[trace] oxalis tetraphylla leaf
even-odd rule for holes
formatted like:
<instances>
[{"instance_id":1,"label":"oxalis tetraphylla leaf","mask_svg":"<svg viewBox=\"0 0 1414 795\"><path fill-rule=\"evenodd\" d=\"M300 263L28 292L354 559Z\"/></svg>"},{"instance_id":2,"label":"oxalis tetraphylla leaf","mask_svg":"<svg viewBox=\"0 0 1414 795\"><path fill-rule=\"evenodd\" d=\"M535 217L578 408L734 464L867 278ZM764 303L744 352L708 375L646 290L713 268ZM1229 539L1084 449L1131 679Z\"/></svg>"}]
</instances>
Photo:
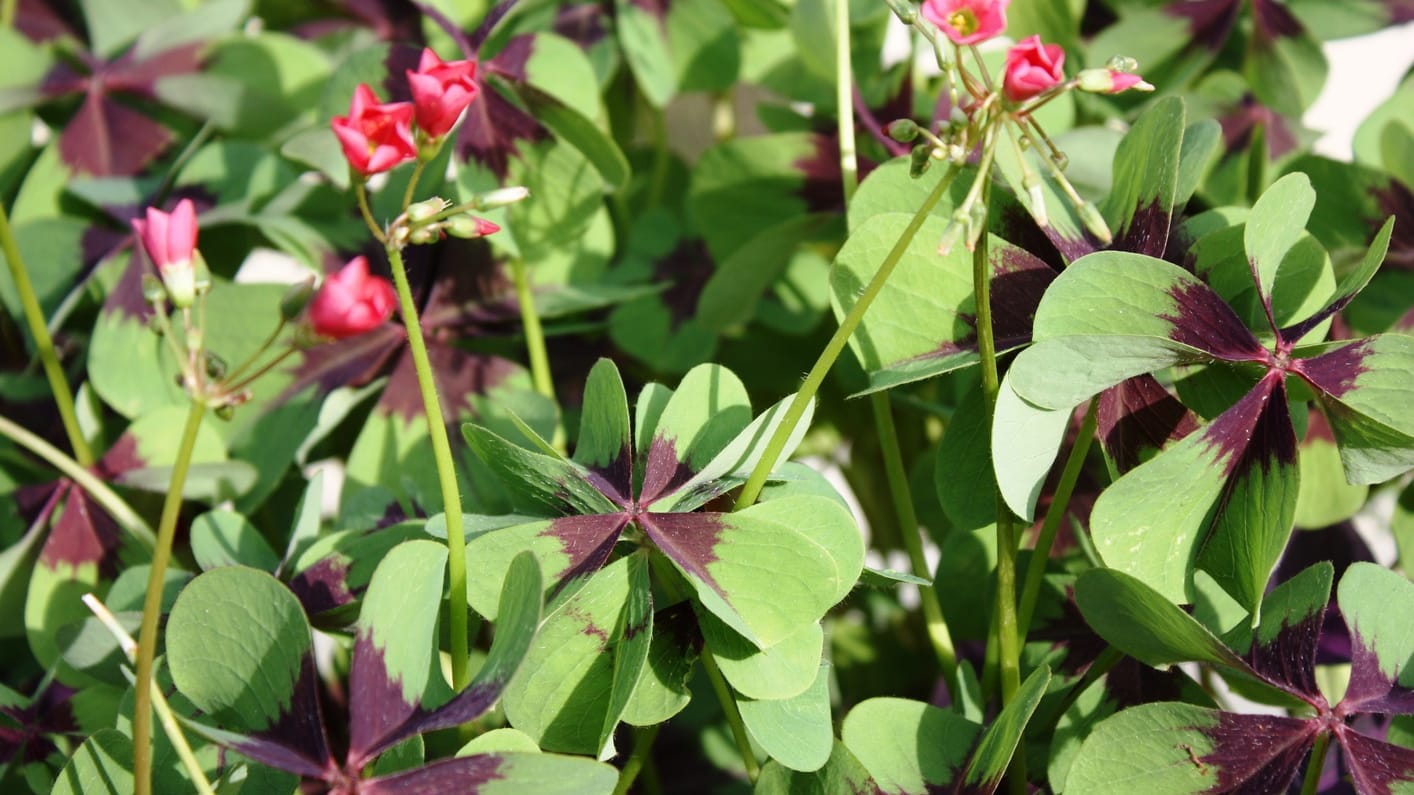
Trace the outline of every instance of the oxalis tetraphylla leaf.
<instances>
[{"instance_id":1,"label":"oxalis tetraphylla leaf","mask_svg":"<svg viewBox=\"0 0 1414 795\"><path fill-rule=\"evenodd\" d=\"M544 631L547 639L533 656L538 678L522 681L507 705L512 721L547 747L601 754L643 666L652 630L648 557L661 555L669 592L685 590L702 619L730 641L722 644L737 661L764 654L813 628L825 611L848 593L862 569L862 539L847 510L829 497L797 495L769 499L738 513L697 510L745 480L784 411L784 402L753 420L744 388L736 377L720 366L704 365L690 371L675 391L651 385L639 397L636 428L631 427L628 399L615 366L606 360L596 365L586 384L579 443L569 459L540 442L528 450L475 425L463 428L471 448L504 482L527 517L508 526L475 535L468 543L469 601L480 613L495 617L494 590L513 556L526 549L535 555L545 573L551 616ZM778 698L797 696L813 679L819 656L818 627L812 653L781 656L774 685L745 686L753 694ZM617 545L635 540L642 552L614 559ZM776 463L780 463L794 450L806 421ZM561 687L564 681L582 682L572 692Z\"/></svg>"},{"instance_id":2,"label":"oxalis tetraphylla leaf","mask_svg":"<svg viewBox=\"0 0 1414 795\"><path fill-rule=\"evenodd\" d=\"M1331 708L1314 677L1317 646L1334 576L1331 564L1321 562L1280 585L1267 598L1261 622L1255 630L1241 623L1220 639L1140 581L1112 570L1092 570L1081 577L1076 588L1077 602L1090 626L1117 648L1153 666L1191 660L1210 663L1229 676L1307 703L1311 717L1240 714L1177 703L1150 703L1123 711L1099 723L1081 747L1066 780L1067 792L1128 793L1139 776L1164 792L1285 792L1319 736L1329 733L1339 746L1358 792L1393 792L1414 781L1414 751L1363 735L1349 719L1361 713L1408 714L1414 711L1414 637L1406 620L1414 606L1414 583L1374 564L1356 563L1345 570L1336 599L1351 634L1351 681L1341 702Z\"/></svg>"}]
</instances>

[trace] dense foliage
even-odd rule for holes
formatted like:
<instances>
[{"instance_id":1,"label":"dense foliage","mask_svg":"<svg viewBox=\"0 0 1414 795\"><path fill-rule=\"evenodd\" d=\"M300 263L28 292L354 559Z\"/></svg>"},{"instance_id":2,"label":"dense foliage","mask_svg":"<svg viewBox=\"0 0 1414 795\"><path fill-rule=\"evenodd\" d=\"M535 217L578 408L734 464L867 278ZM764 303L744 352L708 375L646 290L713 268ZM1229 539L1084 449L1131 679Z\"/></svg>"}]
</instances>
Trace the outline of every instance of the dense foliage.
<instances>
[{"instance_id":1,"label":"dense foliage","mask_svg":"<svg viewBox=\"0 0 1414 795\"><path fill-rule=\"evenodd\" d=\"M901 793L1397 793L1414 791L1414 92L1413 76L1359 126L1349 163L1316 155L1301 120L1327 79L1322 43L1412 21L1402 0L349 0L0 0L0 579L0 791L50 793Z\"/></svg>"}]
</instances>

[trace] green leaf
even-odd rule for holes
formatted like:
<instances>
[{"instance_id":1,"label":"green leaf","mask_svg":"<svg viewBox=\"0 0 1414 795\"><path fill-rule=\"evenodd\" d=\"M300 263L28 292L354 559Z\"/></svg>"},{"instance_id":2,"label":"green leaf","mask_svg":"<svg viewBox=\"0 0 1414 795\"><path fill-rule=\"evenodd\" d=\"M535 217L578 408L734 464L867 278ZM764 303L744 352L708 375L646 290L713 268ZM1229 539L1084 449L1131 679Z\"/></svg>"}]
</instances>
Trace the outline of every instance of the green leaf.
<instances>
[{"instance_id":1,"label":"green leaf","mask_svg":"<svg viewBox=\"0 0 1414 795\"><path fill-rule=\"evenodd\" d=\"M749 397L739 378L726 368L715 364L704 364L693 368L683 378L654 423L650 444L637 446L637 455L647 459L644 484L639 497L640 502L652 503L667 490L676 491L671 480L675 474L666 467L686 467L693 473L701 471L749 425L751 418Z\"/></svg>"},{"instance_id":2,"label":"green leaf","mask_svg":"<svg viewBox=\"0 0 1414 795\"><path fill-rule=\"evenodd\" d=\"M622 715L624 722L637 726L653 726L668 720L687 706L691 698L688 681L697 661L699 642L697 623L687 603L680 604L657 613L654 619L654 628L644 670Z\"/></svg>"},{"instance_id":3,"label":"green leaf","mask_svg":"<svg viewBox=\"0 0 1414 795\"><path fill-rule=\"evenodd\" d=\"M694 168L687 207L694 224L704 237L715 261L723 262L762 231L773 228L809 212L811 205L804 194L808 182L803 167L819 154L823 139L811 133L781 133L769 135L739 138L717 145L705 153Z\"/></svg>"},{"instance_id":4,"label":"green leaf","mask_svg":"<svg viewBox=\"0 0 1414 795\"><path fill-rule=\"evenodd\" d=\"M717 91L725 89L734 82L740 63L739 40L731 13L719 3L708 0L683 0L656 9L624 0L615 3L617 29L625 59L644 95L653 106L663 109L674 96L683 91Z\"/></svg>"},{"instance_id":5,"label":"green leaf","mask_svg":"<svg viewBox=\"0 0 1414 795\"><path fill-rule=\"evenodd\" d=\"M1414 338L1404 334L1382 334L1332 349L1320 356L1299 361L1302 372L1322 390L1319 399L1340 450L1347 480L1353 483L1377 483L1400 475L1414 465L1414 420L1407 408L1407 397L1414 388Z\"/></svg>"},{"instance_id":6,"label":"green leaf","mask_svg":"<svg viewBox=\"0 0 1414 795\"><path fill-rule=\"evenodd\" d=\"M1407 695L1414 685L1414 633L1405 619L1414 607L1414 583L1397 573L1371 563L1359 562L1350 566L1343 575L1337 590L1337 601L1342 615L1351 631L1357 670L1353 670L1351 689L1346 696L1347 702L1385 695L1380 688ZM1356 676L1368 668L1371 680L1356 693Z\"/></svg>"},{"instance_id":7,"label":"green leaf","mask_svg":"<svg viewBox=\"0 0 1414 795\"><path fill-rule=\"evenodd\" d=\"M775 700L738 699L737 703L748 732L769 756L792 770L811 772L822 768L830 758L834 742L830 713L829 666L819 662L814 682L803 692L790 698Z\"/></svg>"},{"instance_id":8,"label":"green leaf","mask_svg":"<svg viewBox=\"0 0 1414 795\"><path fill-rule=\"evenodd\" d=\"M131 739L115 729L103 728L90 735L69 759L54 781L52 795L129 795L133 790L133 754ZM154 792L184 792L191 786L169 756L154 759L152 788Z\"/></svg>"},{"instance_id":9,"label":"green leaf","mask_svg":"<svg viewBox=\"0 0 1414 795\"><path fill-rule=\"evenodd\" d=\"M734 327L750 322L756 315L760 301L787 270L798 247L826 223L821 216L808 213L759 232L720 264L705 285L698 300L696 320L715 333L723 333Z\"/></svg>"},{"instance_id":10,"label":"green leaf","mask_svg":"<svg viewBox=\"0 0 1414 795\"><path fill-rule=\"evenodd\" d=\"M1298 527L1314 529L1327 527L1352 518L1365 504L1369 489L1367 485L1347 483L1339 450L1328 424L1320 413L1312 413L1307 434L1300 447L1299 463L1301 484L1295 509L1295 522Z\"/></svg>"},{"instance_id":11,"label":"green leaf","mask_svg":"<svg viewBox=\"0 0 1414 795\"><path fill-rule=\"evenodd\" d=\"M613 472L616 477L615 483L627 482L631 465L632 444L627 395L617 368L610 359L600 359L591 370L584 387L583 412L573 460L584 467L606 473Z\"/></svg>"},{"instance_id":12,"label":"green leaf","mask_svg":"<svg viewBox=\"0 0 1414 795\"><path fill-rule=\"evenodd\" d=\"M1329 67L1320 43L1306 31L1298 29L1294 32L1283 31L1277 36L1265 36L1258 30L1254 32L1243 63L1243 72L1257 100L1274 111L1289 117L1299 117L1315 100L1324 85Z\"/></svg>"},{"instance_id":13,"label":"green leaf","mask_svg":"<svg viewBox=\"0 0 1414 795\"><path fill-rule=\"evenodd\" d=\"M266 572L233 565L209 571L194 579L181 593L171 613L166 630L167 659L175 685L194 705L217 720L251 732L273 727L289 710L311 651L310 629L298 600L282 583Z\"/></svg>"},{"instance_id":14,"label":"green leaf","mask_svg":"<svg viewBox=\"0 0 1414 795\"><path fill-rule=\"evenodd\" d=\"M242 515L231 511L215 510L198 516L192 521L191 538L192 554L203 571L223 566L240 565L272 572L278 567L280 560L259 531Z\"/></svg>"},{"instance_id":15,"label":"green leaf","mask_svg":"<svg viewBox=\"0 0 1414 795\"><path fill-rule=\"evenodd\" d=\"M1075 600L1088 624L1105 640L1128 655L1156 668L1181 662L1206 662L1244 672L1250 672L1248 665L1212 633L1159 592L1132 576L1113 569L1093 569L1082 574L1075 584Z\"/></svg>"},{"instance_id":16,"label":"green leaf","mask_svg":"<svg viewBox=\"0 0 1414 795\"><path fill-rule=\"evenodd\" d=\"M490 517L464 515L464 528L467 534L468 600L472 608L489 619L495 620L501 583L513 559L523 551L531 552L546 575L547 597L553 594L558 602L573 594L583 583L583 578L594 573L598 566L580 569L585 560L601 560L607 551L596 548L612 535L615 539L622 522L612 516L566 517L556 520L541 520L513 515ZM581 533L585 539L576 542Z\"/></svg>"},{"instance_id":17,"label":"green leaf","mask_svg":"<svg viewBox=\"0 0 1414 795\"><path fill-rule=\"evenodd\" d=\"M616 506L586 480L584 471L568 460L529 451L480 426L468 423L462 426L463 433L473 453L486 464L511 493L512 501L517 509L533 514L544 515L609 513L617 510Z\"/></svg>"},{"instance_id":18,"label":"green leaf","mask_svg":"<svg viewBox=\"0 0 1414 795\"><path fill-rule=\"evenodd\" d=\"M840 741L835 740L827 763L821 769L808 773L793 771L775 760L768 761L764 767L753 791L754 795L866 795L877 791L868 773L859 762Z\"/></svg>"},{"instance_id":19,"label":"green leaf","mask_svg":"<svg viewBox=\"0 0 1414 795\"><path fill-rule=\"evenodd\" d=\"M1287 174L1264 191L1252 208L1248 218L1244 235L1244 246L1258 284L1262 301L1270 307L1279 267L1289 251L1294 247L1302 235L1316 200L1316 194L1305 174Z\"/></svg>"},{"instance_id":20,"label":"green leaf","mask_svg":"<svg viewBox=\"0 0 1414 795\"><path fill-rule=\"evenodd\" d=\"M648 647L634 638L646 628L627 625L635 610L630 609L634 589L647 587L645 563L639 555L618 559L598 572L558 611L550 615L541 628L517 675L505 693L503 704L511 724L533 738L542 748L595 755L606 750L606 727L611 730L621 716L625 704L617 699L616 674L630 672L633 667L631 660L619 661L620 654L639 657L639 667Z\"/></svg>"},{"instance_id":21,"label":"green leaf","mask_svg":"<svg viewBox=\"0 0 1414 795\"><path fill-rule=\"evenodd\" d=\"M758 647L769 648L819 618L851 589L862 567L862 543L849 512L831 499L816 497L789 497L758 504L733 514L652 514L649 534L689 581L700 604ZM716 534L706 556L692 557L700 541L687 548L681 540L707 531ZM815 539L829 539L833 545L828 548ZM710 517L713 524L704 527L701 521Z\"/></svg>"},{"instance_id":22,"label":"green leaf","mask_svg":"<svg viewBox=\"0 0 1414 795\"><path fill-rule=\"evenodd\" d=\"M873 698L856 705L845 718L842 729L842 742L867 771L881 791L906 795L922 795L951 787L960 774L981 727L954 713L919 702L894 698ZM898 742L900 737L917 738L909 742Z\"/></svg>"},{"instance_id":23,"label":"green leaf","mask_svg":"<svg viewBox=\"0 0 1414 795\"><path fill-rule=\"evenodd\" d=\"M967 791L987 795L995 791L1019 744L1026 726L1045 692L1051 678L1049 669L1043 665L1032 672L1020 686L1010 701L984 733L970 759L964 777L964 785Z\"/></svg>"},{"instance_id":24,"label":"green leaf","mask_svg":"<svg viewBox=\"0 0 1414 795\"><path fill-rule=\"evenodd\" d=\"M577 149L595 169L610 192L623 188L628 183L630 172L628 161L614 140L591 120L572 107L543 92L528 86L519 89L518 93L536 119L550 129L556 137Z\"/></svg>"},{"instance_id":25,"label":"green leaf","mask_svg":"<svg viewBox=\"0 0 1414 795\"><path fill-rule=\"evenodd\" d=\"M295 508L294 517L285 551L284 562L296 561L314 544L319 534L323 497L323 471L318 471L310 478ZM284 569L283 562L280 569Z\"/></svg>"},{"instance_id":26,"label":"green leaf","mask_svg":"<svg viewBox=\"0 0 1414 795\"><path fill-rule=\"evenodd\" d=\"M697 614L703 638L722 674L736 692L749 699L779 700L793 698L808 690L815 681L824 646L824 632L819 622L807 625L768 649L760 650L710 613L702 611Z\"/></svg>"},{"instance_id":27,"label":"green leaf","mask_svg":"<svg viewBox=\"0 0 1414 795\"><path fill-rule=\"evenodd\" d=\"M996 485L1008 507L1016 514L1028 520L1034 518L1036 506L1044 483L1062 443L1071 419L1071 409L1049 409L1034 405L1016 393L1013 387L1013 375L1019 371L1014 363L1000 386L993 421L989 452L993 463L993 472L985 474L990 478L994 473ZM994 501L988 517L982 524L994 522L995 506ZM979 519L985 507L979 503L974 510Z\"/></svg>"},{"instance_id":28,"label":"green leaf","mask_svg":"<svg viewBox=\"0 0 1414 795\"><path fill-rule=\"evenodd\" d=\"M1115 156L1112 189L1100 208L1111 230L1116 235L1116 248L1162 257L1168 236L1169 222L1175 208L1177 186L1184 135L1185 114L1183 100L1177 97L1163 97L1153 104L1139 117L1121 142Z\"/></svg>"},{"instance_id":29,"label":"green leaf","mask_svg":"<svg viewBox=\"0 0 1414 795\"><path fill-rule=\"evenodd\" d=\"M974 364L979 359L974 328L976 308L972 293L972 254L960 246L945 256L938 256L937 245L950 221L931 215L918 231L849 342L852 350L870 376L869 392L922 379ZM1055 274L1030 254L993 235L988 248L992 272L995 341L998 351L1005 351L1029 341L1031 312ZM836 318L842 318L853 306L912 220L909 213L882 213L869 218L853 231L836 257L831 283Z\"/></svg>"}]
</instances>

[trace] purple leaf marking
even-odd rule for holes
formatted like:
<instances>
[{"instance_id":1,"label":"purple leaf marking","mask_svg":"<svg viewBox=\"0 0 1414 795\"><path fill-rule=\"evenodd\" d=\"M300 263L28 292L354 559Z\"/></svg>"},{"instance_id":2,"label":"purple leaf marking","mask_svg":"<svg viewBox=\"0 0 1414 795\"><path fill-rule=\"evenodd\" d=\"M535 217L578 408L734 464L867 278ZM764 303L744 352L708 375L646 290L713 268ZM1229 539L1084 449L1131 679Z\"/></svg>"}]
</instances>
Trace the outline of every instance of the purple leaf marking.
<instances>
[{"instance_id":1,"label":"purple leaf marking","mask_svg":"<svg viewBox=\"0 0 1414 795\"><path fill-rule=\"evenodd\" d=\"M1097 430L1107 453L1114 459L1119 471L1125 472L1138 466L1146 449L1159 450L1197 430L1199 426L1196 416L1174 397L1152 376L1147 374L1128 379L1101 393L1097 416Z\"/></svg>"},{"instance_id":2,"label":"purple leaf marking","mask_svg":"<svg viewBox=\"0 0 1414 795\"><path fill-rule=\"evenodd\" d=\"M1393 784L1414 782L1414 750L1373 739L1347 727L1339 727L1337 731L1337 737L1343 747L1357 791L1363 795L1390 795L1394 791Z\"/></svg>"},{"instance_id":3,"label":"purple leaf marking","mask_svg":"<svg viewBox=\"0 0 1414 795\"><path fill-rule=\"evenodd\" d=\"M1283 376L1280 371L1271 371L1246 395L1202 431L1204 440L1217 452L1218 462L1222 464L1224 477L1231 483L1236 476L1259 466L1266 472L1275 465L1293 465L1296 461L1297 447L1286 398Z\"/></svg>"},{"instance_id":4,"label":"purple leaf marking","mask_svg":"<svg viewBox=\"0 0 1414 795\"><path fill-rule=\"evenodd\" d=\"M1378 211L1368 220L1371 234L1375 233L1389 216L1393 215L1396 219L1385 264L1407 270L1414 269L1414 193L1409 186L1397 180L1391 179L1383 186L1370 190ZM1414 3L1410 3L1410 15L1414 17Z\"/></svg>"},{"instance_id":5,"label":"purple leaf marking","mask_svg":"<svg viewBox=\"0 0 1414 795\"><path fill-rule=\"evenodd\" d=\"M1359 376L1368 370L1364 361L1371 353L1370 340L1360 340L1312 358L1299 360L1292 363L1292 371L1298 373L1314 386L1334 398L1339 399L1354 389Z\"/></svg>"},{"instance_id":6,"label":"purple leaf marking","mask_svg":"<svg viewBox=\"0 0 1414 795\"><path fill-rule=\"evenodd\" d=\"M482 785L505 777L501 769L505 761L500 755L483 754L459 758L440 760L412 770L367 780L361 783L358 791L364 795L445 795L449 793L459 793L463 795L475 795L482 792Z\"/></svg>"},{"instance_id":7,"label":"purple leaf marking","mask_svg":"<svg viewBox=\"0 0 1414 795\"><path fill-rule=\"evenodd\" d=\"M716 265L703 241L699 239L681 241L677 247L654 263L653 282L670 284L668 288L660 293L662 301L668 309L670 329L675 331L684 323L695 315L699 299L703 289L716 270Z\"/></svg>"},{"instance_id":8,"label":"purple leaf marking","mask_svg":"<svg viewBox=\"0 0 1414 795\"><path fill-rule=\"evenodd\" d=\"M405 700L400 676L394 676L387 668L383 651L374 645L370 630L360 630L355 641L349 678L350 726L350 743L347 760L350 767L357 769L376 757L379 751L395 743L391 738L415 715L420 705Z\"/></svg>"},{"instance_id":9,"label":"purple leaf marking","mask_svg":"<svg viewBox=\"0 0 1414 795\"><path fill-rule=\"evenodd\" d=\"M39 563L50 570L58 570L62 565L76 569L86 564L95 565L102 579L110 579L116 575L119 569L118 553L122 545L122 537L116 523L92 501L82 489L70 486L63 509L40 553Z\"/></svg>"},{"instance_id":10,"label":"purple leaf marking","mask_svg":"<svg viewBox=\"0 0 1414 795\"><path fill-rule=\"evenodd\" d=\"M1233 310L1207 285L1194 281L1175 284L1167 291L1174 304L1174 314L1159 316L1172 324L1171 340L1207 352L1216 358L1228 361L1264 361L1269 354Z\"/></svg>"},{"instance_id":11,"label":"purple leaf marking","mask_svg":"<svg viewBox=\"0 0 1414 795\"><path fill-rule=\"evenodd\" d=\"M1292 129L1290 122L1281 114L1262 104L1249 92L1235 105L1229 107L1217 116L1221 128L1225 148L1228 153L1244 150L1248 147L1255 131L1260 128L1264 133L1268 159L1274 160L1297 148L1300 143Z\"/></svg>"},{"instance_id":12,"label":"purple leaf marking","mask_svg":"<svg viewBox=\"0 0 1414 795\"><path fill-rule=\"evenodd\" d=\"M1194 44L1215 51L1221 48L1232 31L1242 4L1239 0L1184 0L1171 3L1164 8L1164 13L1170 16L1187 20L1189 25L1189 34Z\"/></svg>"},{"instance_id":13,"label":"purple leaf marking","mask_svg":"<svg viewBox=\"0 0 1414 795\"><path fill-rule=\"evenodd\" d=\"M1171 224L1171 208L1165 209L1157 198L1151 203L1136 207L1123 228L1115 237L1110 250L1129 251L1161 259L1166 248Z\"/></svg>"},{"instance_id":14,"label":"purple leaf marking","mask_svg":"<svg viewBox=\"0 0 1414 795\"><path fill-rule=\"evenodd\" d=\"M251 744L246 747L237 746L238 751L267 764L302 776L321 777L334 766L328 745L319 698L316 688L317 676L312 655L306 652L301 661L300 672L294 684L290 702L272 724L250 736Z\"/></svg>"},{"instance_id":15,"label":"purple leaf marking","mask_svg":"<svg viewBox=\"0 0 1414 795\"><path fill-rule=\"evenodd\" d=\"M686 461L679 458L674 441L655 435L648 452L641 489L636 502L640 505L649 505L661 497L674 492L689 480L696 473Z\"/></svg>"},{"instance_id":16,"label":"purple leaf marking","mask_svg":"<svg viewBox=\"0 0 1414 795\"><path fill-rule=\"evenodd\" d=\"M525 67L533 51L534 37L522 35L511 39L503 50L490 60L482 62L475 78L480 91L476 100L469 106L459 134L461 154L484 165L503 181L508 176L510 156L518 154L519 141L534 142L544 139L546 132L536 120L506 100L487 79L491 74L513 83L524 83L526 76Z\"/></svg>"},{"instance_id":17,"label":"purple leaf marking","mask_svg":"<svg viewBox=\"0 0 1414 795\"><path fill-rule=\"evenodd\" d=\"M1284 5L1268 0L1254 0L1253 5L1255 31L1258 36L1269 39L1279 37L1296 37L1304 33L1304 28L1300 22Z\"/></svg>"},{"instance_id":18,"label":"purple leaf marking","mask_svg":"<svg viewBox=\"0 0 1414 795\"><path fill-rule=\"evenodd\" d=\"M1212 741L1214 750L1201 757L1193 756L1192 763L1202 771L1216 776L1216 782L1204 792L1216 795L1228 793L1250 795L1286 792L1309 751L1320 727L1316 721L1266 715L1247 715L1219 711L1217 726L1196 728Z\"/></svg>"},{"instance_id":19,"label":"purple leaf marking","mask_svg":"<svg viewBox=\"0 0 1414 795\"><path fill-rule=\"evenodd\" d=\"M552 576L556 592L564 588L565 584L575 579L588 577L605 565L628 520L628 515L623 513L610 514L565 516L551 520L550 526L539 535L555 537L561 543L561 552L570 558L569 563L559 572Z\"/></svg>"},{"instance_id":20,"label":"purple leaf marking","mask_svg":"<svg viewBox=\"0 0 1414 795\"><path fill-rule=\"evenodd\" d=\"M1292 692L1303 694L1307 699L1320 697L1314 677L1315 655L1324 620L1325 606L1291 624L1283 624L1275 637L1266 645L1255 641L1247 656L1247 661L1260 675Z\"/></svg>"},{"instance_id":21,"label":"purple leaf marking","mask_svg":"<svg viewBox=\"0 0 1414 795\"><path fill-rule=\"evenodd\" d=\"M1352 629L1351 638L1352 647L1350 679L1344 699L1339 707L1343 713L1358 712L1371 712L1385 714L1414 714L1414 689L1401 685L1382 670L1379 659L1374 649L1369 645L1373 639L1363 638ZM1411 663L1401 660L1401 669Z\"/></svg>"},{"instance_id":22,"label":"purple leaf marking","mask_svg":"<svg viewBox=\"0 0 1414 795\"><path fill-rule=\"evenodd\" d=\"M707 570L708 565L719 560L714 552L726 523L726 515L718 513L648 513L639 517L640 526L659 549L682 568L730 601L728 596Z\"/></svg>"},{"instance_id":23,"label":"purple leaf marking","mask_svg":"<svg viewBox=\"0 0 1414 795\"><path fill-rule=\"evenodd\" d=\"M444 420L448 425L462 421L470 411L470 397L486 394L507 379L517 369L510 361L499 357L468 352L434 339L429 341L427 352L442 401ZM423 416L423 406L417 384L415 367L410 350L402 355L395 366L378 404L379 409L390 415L399 417L408 422Z\"/></svg>"},{"instance_id":24,"label":"purple leaf marking","mask_svg":"<svg viewBox=\"0 0 1414 795\"><path fill-rule=\"evenodd\" d=\"M351 603L356 599L348 587L349 561L341 555L331 554L320 559L314 564L295 575L288 584L308 615L315 616Z\"/></svg>"}]
</instances>

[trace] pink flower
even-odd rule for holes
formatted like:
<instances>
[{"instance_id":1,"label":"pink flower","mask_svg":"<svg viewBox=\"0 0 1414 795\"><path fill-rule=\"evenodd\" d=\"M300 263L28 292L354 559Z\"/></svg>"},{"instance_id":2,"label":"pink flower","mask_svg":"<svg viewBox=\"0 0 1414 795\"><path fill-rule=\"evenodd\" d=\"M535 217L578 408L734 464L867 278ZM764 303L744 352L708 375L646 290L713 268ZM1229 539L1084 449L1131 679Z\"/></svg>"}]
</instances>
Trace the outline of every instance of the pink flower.
<instances>
[{"instance_id":1,"label":"pink flower","mask_svg":"<svg viewBox=\"0 0 1414 795\"><path fill-rule=\"evenodd\" d=\"M1011 0L924 0L921 11L923 15L943 32L957 45L966 45L976 44L1000 34L1006 27L1005 12Z\"/></svg>"},{"instance_id":2,"label":"pink flower","mask_svg":"<svg viewBox=\"0 0 1414 795\"><path fill-rule=\"evenodd\" d=\"M1013 103L1020 103L1061 83L1063 79L1064 50L1057 44L1043 45L1038 35L1032 35L1014 46L1007 52L1003 85L1006 98Z\"/></svg>"},{"instance_id":3,"label":"pink flower","mask_svg":"<svg viewBox=\"0 0 1414 795\"><path fill-rule=\"evenodd\" d=\"M370 275L366 258L358 255L337 272L327 276L308 306L308 316L314 332L323 337L341 339L365 333L385 323L391 315L396 301L393 286L385 279Z\"/></svg>"},{"instance_id":4,"label":"pink flower","mask_svg":"<svg viewBox=\"0 0 1414 795\"><path fill-rule=\"evenodd\" d=\"M179 308L190 306L195 295L195 276L193 262L198 231L193 203L188 199L182 199L170 214L152 207L146 208L145 219L133 219L132 225L149 257L160 273L173 304Z\"/></svg>"},{"instance_id":5,"label":"pink flower","mask_svg":"<svg viewBox=\"0 0 1414 795\"><path fill-rule=\"evenodd\" d=\"M406 102L379 104L376 96L367 84L360 84L355 91L348 116L334 118L331 122L332 129L341 142L345 155L352 167L364 176L386 171L418 155L411 133L412 105Z\"/></svg>"},{"instance_id":6,"label":"pink flower","mask_svg":"<svg viewBox=\"0 0 1414 795\"><path fill-rule=\"evenodd\" d=\"M430 49L424 48L417 71L407 71L407 78L414 102L417 125L429 138L440 138L454 126L463 110L477 97L478 89L473 80L478 65L473 59L445 63Z\"/></svg>"}]
</instances>

